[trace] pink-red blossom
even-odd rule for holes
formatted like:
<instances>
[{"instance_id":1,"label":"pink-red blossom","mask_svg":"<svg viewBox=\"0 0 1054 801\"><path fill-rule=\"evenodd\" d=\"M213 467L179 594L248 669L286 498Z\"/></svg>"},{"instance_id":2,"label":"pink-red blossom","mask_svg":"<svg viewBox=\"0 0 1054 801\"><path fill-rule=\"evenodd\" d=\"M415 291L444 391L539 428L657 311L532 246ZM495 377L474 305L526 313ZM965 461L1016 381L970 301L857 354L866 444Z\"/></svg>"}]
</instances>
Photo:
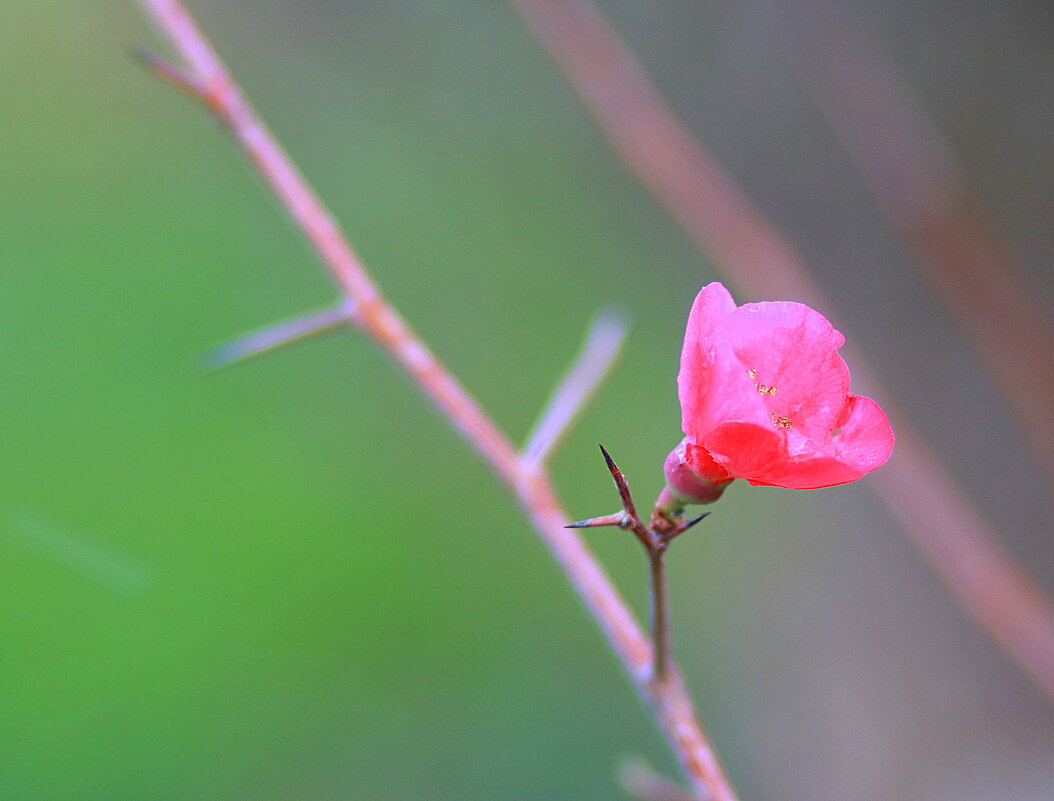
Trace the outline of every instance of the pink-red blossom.
<instances>
[{"instance_id":1,"label":"pink-red blossom","mask_svg":"<svg viewBox=\"0 0 1054 801\"><path fill-rule=\"evenodd\" d=\"M737 306L724 286L716 282L703 287L694 302L687 325L678 380L684 440L670 455L664 467L671 492L686 501L705 502L715 500L730 480L743 477L752 484L801 489L826 487L854 481L887 462L895 437L885 414L873 399L850 393L850 371L838 352L845 339L819 312L795 302L763 302Z\"/></svg>"}]
</instances>

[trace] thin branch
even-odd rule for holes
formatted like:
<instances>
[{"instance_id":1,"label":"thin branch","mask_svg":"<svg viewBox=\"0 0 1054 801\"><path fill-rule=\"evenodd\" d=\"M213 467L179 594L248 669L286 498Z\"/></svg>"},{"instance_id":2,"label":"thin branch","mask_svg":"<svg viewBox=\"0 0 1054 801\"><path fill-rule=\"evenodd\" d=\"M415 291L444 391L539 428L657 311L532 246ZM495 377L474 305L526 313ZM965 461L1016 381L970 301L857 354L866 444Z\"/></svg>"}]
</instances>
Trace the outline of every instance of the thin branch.
<instances>
[{"instance_id":1,"label":"thin branch","mask_svg":"<svg viewBox=\"0 0 1054 801\"><path fill-rule=\"evenodd\" d=\"M977 200L951 150L878 44L851 33L846 27L828 22L817 26L812 43L818 53L803 67L810 93L865 180L891 224L911 250L927 278L982 357L1027 435L1026 439L1050 477L1054 478L1054 341L1054 322L1040 297Z\"/></svg>"},{"instance_id":2,"label":"thin branch","mask_svg":"<svg viewBox=\"0 0 1054 801\"><path fill-rule=\"evenodd\" d=\"M359 327L385 348L472 444L494 464L508 483L520 480L518 452L476 402L439 362L384 298L331 215L241 93L180 2L173 0L140 0L174 46L184 62L182 68L190 77L192 86L200 88L200 100L228 125L237 141L299 227L345 293L356 302Z\"/></svg>"},{"instance_id":3,"label":"thin branch","mask_svg":"<svg viewBox=\"0 0 1054 801\"><path fill-rule=\"evenodd\" d=\"M609 310L599 315L591 327L579 354L553 393L528 438L522 452L525 466L530 467L546 463L617 361L627 330L627 324L623 316Z\"/></svg>"},{"instance_id":4,"label":"thin branch","mask_svg":"<svg viewBox=\"0 0 1054 801\"><path fill-rule=\"evenodd\" d=\"M345 328L348 324L353 324L354 304L349 298L339 304L274 324L213 348L205 356L205 365L211 368L225 367L293 345L306 341L320 335Z\"/></svg>"},{"instance_id":5,"label":"thin branch","mask_svg":"<svg viewBox=\"0 0 1054 801\"><path fill-rule=\"evenodd\" d=\"M653 645L654 661L652 671L652 680L658 684L665 682L669 674L669 665L672 658L672 648L669 621L669 602L665 566L665 545L648 550L650 599L650 623Z\"/></svg>"},{"instance_id":6,"label":"thin branch","mask_svg":"<svg viewBox=\"0 0 1054 801\"><path fill-rule=\"evenodd\" d=\"M383 297L334 220L245 99L192 19L178 0L141 0L142 4L182 58L195 86L201 87L203 101L229 125L233 135L298 225L344 292L356 302L356 325L380 344L507 483L612 646L642 698L647 701L700 800L735 801L736 796L696 718L692 705L676 672L659 690L648 681L652 654L648 638L594 556L574 532L564 528L567 517L556 496L549 475L540 467L525 470L516 448L477 403L435 357Z\"/></svg>"},{"instance_id":7,"label":"thin branch","mask_svg":"<svg viewBox=\"0 0 1054 801\"><path fill-rule=\"evenodd\" d=\"M589 0L509 0L512 5L563 72L623 162L694 241L748 296L793 298L820 309L832 309L820 288L810 277L801 258L692 136L664 101L615 30ZM898 447L889 463L868 480L975 620L1025 668L1039 686L1054 701L1054 605L1002 547L995 534L899 410L890 408L889 396L861 355L847 347L847 361L854 365L857 385L882 398L897 431Z\"/></svg>"}]
</instances>

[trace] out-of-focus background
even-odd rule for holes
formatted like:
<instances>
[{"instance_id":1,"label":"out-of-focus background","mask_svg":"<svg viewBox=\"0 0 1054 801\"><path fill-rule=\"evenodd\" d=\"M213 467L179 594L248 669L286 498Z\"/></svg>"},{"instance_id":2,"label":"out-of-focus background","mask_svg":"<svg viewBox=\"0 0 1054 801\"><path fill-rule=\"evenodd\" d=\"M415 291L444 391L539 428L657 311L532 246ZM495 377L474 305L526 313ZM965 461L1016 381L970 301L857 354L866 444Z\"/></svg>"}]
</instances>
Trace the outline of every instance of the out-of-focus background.
<instances>
[{"instance_id":1,"label":"out-of-focus background","mask_svg":"<svg viewBox=\"0 0 1054 801\"><path fill-rule=\"evenodd\" d=\"M0 799L367 800L618 799L617 761L634 755L673 775L669 755L597 632L498 481L375 348L348 333L212 375L201 369L202 353L230 336L332 301L335 288L218 125L186 99L146 74L128 55L136 44L164 50L134 2L5 1L0 28L0 257L3 261L0 372ZM573 517L612 512L615 498L595 445L607 444L643 499L659 491L661 459L680 436L674 382L684 317L698 287L721 276L630 177L510 8L501 2L196 0L190 5L254 102L338 216L386 292L513 436L522 438L596 309L617 303L636 321L621 366L557 457L554 473ZM1054 8L1046 3L602 2L680 115L803 253L837 306L824 310L869 357L1016 555L1048 589L1054 587L1051 489L992 381L887 223L817 106L805 78L832 19L878 41L939 129L1042 299L1053 293ZM816 493L734 485L706 522L671 553L676 648L706 724L744 800L1028 801L1054 798L1054 709L1014 664L969 621L864 482ZM603 529L588 536L637 610L644 610L644 560L629 536Z\"/></svg>"}]
</instances>

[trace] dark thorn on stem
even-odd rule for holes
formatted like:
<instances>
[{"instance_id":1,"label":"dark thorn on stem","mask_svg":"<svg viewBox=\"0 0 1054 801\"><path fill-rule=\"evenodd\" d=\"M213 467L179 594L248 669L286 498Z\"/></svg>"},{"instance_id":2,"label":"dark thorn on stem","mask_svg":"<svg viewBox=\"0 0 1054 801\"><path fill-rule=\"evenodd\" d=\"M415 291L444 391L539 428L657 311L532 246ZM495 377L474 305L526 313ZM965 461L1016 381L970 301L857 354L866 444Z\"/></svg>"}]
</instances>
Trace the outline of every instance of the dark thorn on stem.
<instances>
[{"instance_id":1,"label":"dark thorn on stem","mask_svg":"<svg viewBox=\"0 0 1054 801\"><path fill-rule=\"evenodd\" d=\"M672 530L668 538L670 539L686 531L711 514L710 512L706 512L695 517L685 521Z\"/></svg>"},{"instance_id":2,"label":"dark thorn on stem","mask_svg":"<svg viewBox=\"0 0 1054 801\"><path fill-rule=\"evenodd\" d=\"M632 497L627 480L623 474L602 444L598 445L605 459L608 468L613 478L626 512L629 516L635 522L639 520Z\"/></svg>"}]
</instances>

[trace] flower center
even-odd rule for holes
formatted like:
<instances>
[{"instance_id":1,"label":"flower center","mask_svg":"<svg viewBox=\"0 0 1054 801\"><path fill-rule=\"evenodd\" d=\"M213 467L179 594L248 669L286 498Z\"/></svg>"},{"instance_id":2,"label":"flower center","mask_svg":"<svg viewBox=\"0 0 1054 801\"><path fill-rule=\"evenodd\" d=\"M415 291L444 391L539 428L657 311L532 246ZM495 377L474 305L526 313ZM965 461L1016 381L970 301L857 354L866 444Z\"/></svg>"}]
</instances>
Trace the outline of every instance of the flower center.
<instances>
[{"instance_id":1,"label":"flower center","mask_svg":"<svg viewBox=\"0 0 1054 801\"><path fill-rule=\"evenodd\" d=\"M754 386L761 395L775 395L777 391L777 387L763 384L755 381ZM752 380L756 378L756 370L752 368L748 369L749 376Z\"/></svg>"},{"instance_id":2,"label":"flower center","mask_svg":"<svg viewBox=\"0 0 1054 801\"><path fill-rule=\"evenodd\" d=\"M753 368L749 368L747 372L753 382L756 389L762 396L770 397L775 395L777 391L777 387L773 385L769 385L761 383L755 380L757 376L757 371ZM770 412L770 419L775 428L789 429L793 427L793 422L789 417L773 412Z\"/></svg>"}]
</instances>

